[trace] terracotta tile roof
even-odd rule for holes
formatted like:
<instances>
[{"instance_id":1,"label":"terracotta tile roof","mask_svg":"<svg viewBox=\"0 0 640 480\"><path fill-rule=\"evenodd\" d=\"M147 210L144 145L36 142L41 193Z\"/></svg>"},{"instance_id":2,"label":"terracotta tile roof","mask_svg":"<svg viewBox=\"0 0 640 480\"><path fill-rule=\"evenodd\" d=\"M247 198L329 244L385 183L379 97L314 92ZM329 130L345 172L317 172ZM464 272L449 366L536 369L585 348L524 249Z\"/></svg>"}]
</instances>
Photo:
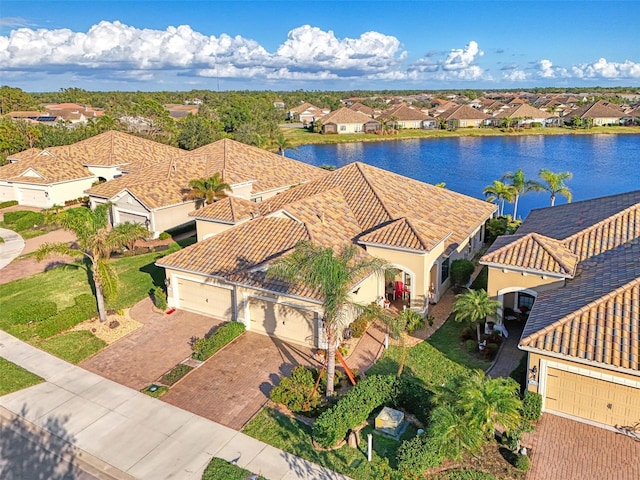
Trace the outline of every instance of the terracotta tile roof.
<instances>
[{"instance_id":1,"label":"terracotta tile roof","mask_svg":"<svg viewBox=\"0 0 640 480\"><path fill-rule=\"evenodd\" d=\"M19 152L7 156L7 160L16 160L18 161L27 158L29 158L41 152L42 150L38 148L29 148L29 149Z\"/></svg>"},{"instance_id":2,"label":"terracotta tile roof","mask_svg":"<svg viewBox=\"0 0 640 480\"><path fill-rule=\"evenodd\" d=\"M383 245L400 248L424 251L431 251L436 245L445 240L451 233L450 229L446 227L414 219L403 217L359 237L359 241L366 244L372 244Z\"/></svg>"},{"instance_id":3,"label":"terracotta tile roof","mask_svg":"<svg viewBox=\"0 0 640 480\"><path fill-rule=\"evenodd\" d=\"M486 114L479 110L469 106L465 105L461 105L459 106L455 106L444 112L439 116L448 120L464 120L468 119L481 120L489 118Z\"/></svg>"},{"instance_id":4,"label":"terracotta tile roof","mask_svg":"<svg viewBox=\"0 0 640 480\"><path fill-rule=\"evenodd\" d=\"M579 257L565 247L563 242L535 233L502 236L493 244L481 260L481 264L489 264L516 267L520 269L540 273L552 274L570 278L574 276Z\"/></svg>"},{"instance_id":5,"label":"terracotta tile roof","mask_svg":"<svg viewBox=\"0 0 640 480\"><path fill-rule=\"evenodd\" d=\"M155 165L96 186L86 192L90 194L108 199L126 189L143 202L150 209L184 202L189 191L188 184L192 179L212 176L216 173L220 173L224 181L231 185L253 182L252 194L260 193L297 184L328 174L325 170L229 139L223 139L195 150L181 157L168 161L161 165Z\"/></svg>"},{"instance_id":6,"label":"terracotta tile roof","mask_svg":"<svg viewBox=\"0 0 640 480\"><path fill-rule=\"evenodd\" d=\"M63 155L53 154L45 150L23 159L17 162L8 164L0 167L0 179L8 181L15 181L45 185L68 181L95 177L90 171L78 161Z\"/></svg>"},{"instance_id":7,"label":"terracotta tile roof","mask_svg":"<svg viewBox=\"0 0 640 480\"><path fill-rule=\"evenodd\" d=\"M348 108L355 111L362 113L371 117L373 117L375 113L374 109L365 105L361 103L357 102L349 106Z\"/></svg>"},{"instance_id":8,"label":"terracotta tile roof","mask_svg":"<svg viewBox=\"0 0 640 480\"><path fill-rule=\"evenodd\" d=\"M379 118L389 118L394 117L400 121L421 121L431 118L418 109L413 108L403 104L396 107L386 110L381 114Z\"/></svg>"},{"instance_id":9,"label":"terracotta tile roof","mask_svg":"<svg viewBox=\"0 0 640 480\"><path fill-rule=\"evenodd\" d=\"M330 113L322 118L323 125L332 124L363 124L373 120L371 117L358 111L353 111L347 107L343 107Z\"/></svg>"},{"instance_id":10,"label":"terracotta tile roof","mask_svg":"<svg viewBox=\"0 0 640 480\"><path fill-rule=\"evenodd\" d=\"M495 114L494 117L499 118L509 117L513 118L518 117L527 118L548 118L554 116L551 114L543 111L528 104L524 104L522 105L500 111Z\"/></svg>"},{"instance_id":11,"label":"terracotta tile roof","mask_svg":"<svg viewBox=\"0 0 640 480\"><path fill-rule=\"evenodd\" d=\"M259 215L259 210L256 203L239 197L229 196L197 210L193 211L189 215L197 219L214 220L226 223L238 223L245 220L253 218Z\"/></svg>"},{"instance_id":12,"label":"terracotta tile roof","mask_svg":"<svg viewBox=\"0 0 640 480\"><path fill-rule=\"evenodd\" d=\"M89 166L121 166L121 170L132 171L138 170L146 166L159 164L186 153L184 150L132 135L115 131L109 131L67 146L52 147L48 148L49 151L63 154L68 157L79 161L83 164Z\"/></svg>"},{"instance_id":13,"label":"terracotta tile roof","mask_svg":"<svg viewBox=\"0 0 640 480\"><path fill-rule=\"evenodd\" d=\"M305 102L297 106L290 108L290 112L301 114L308 110L321 112L323 110L308 102Z\"/></svg>"},{"instance_id":14,"label":"terracotta tile roof","mask_svg":"<svg viewBox=\"0 0 640 480\"><path fill-rule=\"evenodd\" d=\"M640 302L640 243L636 240L581 263L581 272L563 288L539 293L520 341L521 346L592 361L614 367L639 370L640 350L640 317L638 313Z\"/></svg>"},{"instance_id":15,"label":"terracotta tile roof","mask_svg":"<svg viewBox=\"0 0 640 480\"><path fill-rule=\"evenodd\" d=\"M617 105L605 102L601 100L599 101L590 103L571 111L568 116L572 117L577 116L581 118L621 118L625 115Z\"/></svg>"}]
</instances>

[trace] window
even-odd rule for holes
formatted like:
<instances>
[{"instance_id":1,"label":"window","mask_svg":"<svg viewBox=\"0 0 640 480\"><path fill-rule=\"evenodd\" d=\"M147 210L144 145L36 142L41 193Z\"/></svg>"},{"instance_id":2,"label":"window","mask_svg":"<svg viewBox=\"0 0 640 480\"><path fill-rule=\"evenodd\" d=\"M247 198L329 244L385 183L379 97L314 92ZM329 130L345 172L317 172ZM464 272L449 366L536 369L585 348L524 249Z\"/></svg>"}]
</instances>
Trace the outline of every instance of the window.
<instances>
[{"instance_id":1,"label":"window","mask_svg":"<svg viewBox=\"0 0 640 480\"><path fill-rule=\"evenodd\" d=\"M250 200L256 203L258 203L262 202L262 197L260 196L261 197L256 197Z\"/></svg>"},{"instance_id":2,"label":"window","mask_svg":"<svg viewBox=\"0 0 640 480\"><path fill-rule=\"evenodd\" d=\"M340 125L340 131L346 131L346 125Z\"/></svg>"},{"instance_id":3,"label":"window","mask_svg":"<svg viewBox=\"0 0 640 480\"><path fill-rule=\"evenodd\" d=\"M531 295L526 293L519 293L518 296L518 309L522 309L523 306L528 311L530 311L533 305L535 299L536 298Z\"/></svg>"},{"instance_id":4,"label":"window","mask_svg":"<svg viewBox=\"0 0 640 480\"><path fill-rule=\"evenodd\" d=\"M441 267L441 284L445 282L448 278L449 276L449 272L450 258L447 258L442 262Z\"/></svg>"}]
</instances>

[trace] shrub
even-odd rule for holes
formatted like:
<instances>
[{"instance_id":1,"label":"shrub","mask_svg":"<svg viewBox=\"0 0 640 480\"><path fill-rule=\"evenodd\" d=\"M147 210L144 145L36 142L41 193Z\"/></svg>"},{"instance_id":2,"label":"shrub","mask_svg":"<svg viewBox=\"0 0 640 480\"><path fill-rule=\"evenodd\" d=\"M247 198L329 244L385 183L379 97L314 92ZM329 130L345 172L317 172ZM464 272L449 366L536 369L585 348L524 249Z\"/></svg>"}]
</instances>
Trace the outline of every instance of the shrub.
<instances>
[{"instance_id":1,"label":"shrub","mask_svg":"<svg viewBox=\"0 0 640 480\"><path fill-rule=\"evenodd\" d=\"M531 122L531 127L535 128L538 127L542 127L542 123L540 122Z\"/></svg>"},{"instance_id":2,"label":"shrub","mask_svg":"<svg viewBox=\"0 0 640 480\"><path fill-rule=\"evenodd\" d=\"M526 390L524 395L522 407L522 415L525 420L532 422L536 422L540 419L541 415L542 398L540 394Z\"/></svg>"},{"instance_id":3,"label":"shrub","mask_svg":"<svg viewBox=\"0 0 640 480\"><path fill-rule=\"evenodd\" d=\"M164 375L162 377L160 381L164 384L170 386L174 384L188 373L194 368L190 366L183 364L177 364L174 368Z\"/></svg>"},{"instance_id":4,"label":"shrub","mask_svg":"<svg viewBox=\"0 0 640 480\"><path fill-rule=\"evenodd\" d=\"M270 396L272 401L285 405L294 412L305 412L310 410L317 406L320 400L320 395L315 395L311 398L315 384L314 374L310 369L303 366L298 366L293 369L290 377L284 377L277 386L272 389Z\"/></svg>"},{"instance_id":5,"label":"shrub","mask_svg":"<svg viewBox=\"0 0 640 480\"><path fill-rule=\"evenodd\" d=\"M452 284L459 286L467 285L475 268L474 264L470 261L465 259L457 259L451 262L450 272L450 276Z\"/></svg>"},{"instance_id":6,"label":"shrub","mask_svg":"<svg viewBox=\"0 0 640 480\"><path fill-rule=\"evenodd\" d=\"M12 225L16 223L19 219L33 212L26 210L17 210L19 211L6 212L4 215L4 223L8 225Z\"/></svg>"},{"instance_id":7,"label":"shrub","mask_svg":"<svg viewBox=\"0 0 640 480\"><path fill-rule=\"evenodd\" d=\"M10 213L25 213L19 216L12 224L13 225L13 229L19 232L30 229L37 225L42 225L44 222L44 215L40 213L36 212L26 211L28 212L21 211L17 212L8 212L5 216L5 223L10 223L6 221L6 216Z\"/></svg>"},{"instance_id":8,"label":"shrub","mask_svg":"<svg viewBox=\"0 0 640 480\"><path fill-rule=\"evenodd\" d=\"M413 310L408 309L403 312L410 312L406 314L406 325L405 330L410 334L419 329L423 328L425 323L425 319L422 315L417 312Z\"/></svg>"},{"instance_id":9,"label":"shrub","mask_svg":"<svg viewBox=\"0 0 640 480\"><path fill-rule=\"evenodd\" d=\"M162 287L157 286L157 287L152 288L151 293L153 300L154 305L159 309L164 311L167 307L167 296Z\"/></svg>"},{"instance_id":10,"label":"shrub","mask_svg":"<svg viewBox=\"0 0 640 480\"><path fill-rule=\"evenodd\" d=\"M485 346L484 352L485 356L490 359L494 358L497 353L499 346L495 343L487 343L486 348Z\"/></svg>"},{"instance_id":11,"label":"shrub","mask_svg":"<svg viewBox=\"0 0 640 480\"><path fill-rule=\"evenodd\" d=\"M431 409L431 399L432 395L430 391L425 388L421 381L414 377L405 376L401 377L400 389L397 400L397 406L415 415L417 419L427 424L429 412Z\"/></svg>"},{"instance_id":12,"label":"shrub","mask_svg":"<svg viewBox=\"0 0 640 480\"><path fill-rule=\"evenodd\" d=\"M460 340L464 342L470 339L474 340L477 338L477 334L475 328L468 326L463 328L460 334Z\"/></svg>"},{"instance_id":13,"label":"shrub","mask_svg":"<svg viewBox=\"0 0 640 480\"><path fill-rule=\"evenodd\" d=\"M51 317L57 313L57 306L55 302L49 301L44 302L39 302L17 308L10 313L9 317L12 323L17 324L25 324L31 321L39 322Z\"/></svg>"},{"instance_id":14,"label":"shrub","mask_svg":"<svg viewBox=\"0 0 640 480\"><path fill-rule=\"evenodd\" d=\"M96 316L97 310L95 298L89 294L82 294L75 298L75 305L62 310L56 314L41 322L37 325L36 330L37 335L41 338L48 338L72 327L92 317Z\"/></svg>"},{"instance_id":15,"label":"shrub","mask_svg":"<svg viewBox=\"0 0 640 480\"><path fill-rule=\"evenodd\" d=\"M245 325L239 322L230 322L221 326L210 336L198 339L197 338L192 347L193 351L192 358L202 361L207 359L227 344L236 338L245 331Z\"/></svg>"},{"instance_id":16,"label":"shrub","mask_svg":"<svg viewBox=\"0 0 640 480\"><path fill-rule=\"evenodd\" d=\"M403 442L398 449L397 454L398 470L403 474L404 478L421 478L423 472L428 469L436 467L443 461L443 457L438 453L438 449L431 444L431 439L428 435L424 434L412 438Z\"/></svg>"},{"instance_id":17,"label":"shrub","mask_svg":"<svg viewBox=\"0 0 640 480\"><path fill-rule=\"evenodd\" d=\"M344 439L348 431L363 423L376 408L387 403L393 403L398 394L400 380L394 376L372 375L359 383L352 389L334 406L321 414L315 422L313 428L313 437L322 447L329 447Z\"/></svg>"},{"instance_id":18,"label":"shrub","mask_svg":"<svg viewBox=\"0 0 640 480\"><path fill-rule=\"evenodd\" d=\"M514 466L520 470L524 471L528 471L530 468L530 461L528 456L526 455L518 455L518 457L516 458Z\"/></svg>"},{"instance_id":19,"label":"shrub","mask_svg":"<svg viewBox=\"0 0 640 480\"><path fill-rule=\"evenodd\" d=\"M159 235L159 240L166 240L172 237L171 236L168 232L161 232Z\"/></svg>"},{"instance_id":20,"label":"shrub","mask_svg":"<svg viewBox=\"0 0 640 480\"><path fill-rule=\"evenodd\" d=\"M493 474L480 471L468 469L460 469L447 472L442 476L437 477L440 480L495 480L498 478Z\"/></svg>"},{"instance_id":21,"label":"shrub","mask_svg":"<svg viewBox=\"0 0 640 480\"><path fill-rule=\"evenodd\" d=\"M369 321L367 317L362 315L352 322L350 326L352 336L355 338L359 338L363 336L369 324Z\"/></svg>"},{"instance_id":22,"label":"shrub","mask_svg":"<svg viewBox=\"0 0 640 480\"><path fill-rule=\"evenodd\" d=\"M467 352L472 353L477 351L478 349L478 345L477 341L472 339L468 339L465 343L465 348Z\"/></svg>"},{"instance_id":23,"label":"shrub","mask_svg":"<svg viewBox=\"0 0 640 480\"><path fill-rule=\"evenodd\" d=\"M12 200L10 201L0 202L0 209L6 208L12 206L18 205L20 203L16 200Z\"/></svg>"}]
</instances>

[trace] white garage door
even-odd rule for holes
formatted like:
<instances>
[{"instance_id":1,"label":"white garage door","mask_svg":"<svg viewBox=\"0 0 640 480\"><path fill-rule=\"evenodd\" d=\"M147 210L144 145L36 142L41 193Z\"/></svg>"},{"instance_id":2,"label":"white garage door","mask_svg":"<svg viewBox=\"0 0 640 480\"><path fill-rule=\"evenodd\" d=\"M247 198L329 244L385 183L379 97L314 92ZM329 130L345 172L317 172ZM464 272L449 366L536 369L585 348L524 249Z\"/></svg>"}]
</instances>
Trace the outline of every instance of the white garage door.
<instances>
[{"instance_id":1,"label":"white garage door","mask_svg":"<svg viewBox=\"0 0 640 480\"><path fill-rule=\"evenodd\" d=\"M553 368L548 368L546 377L545 398L545 409L570 415L610 426L623 425L630 425L640 420L640 389L585 376Z\"/></svg>"},{"instance_id":2,"label":"white garage door","mask_svg":"<svg viewBox=\"0 0 640 480\"><path fill-rule=\"evenodd\" d=\"M20 198L21 196L20 204L24 205L40 207L47 207L49 202L46 195L46 191L42 190L30 189L24 188L20 188Z\"/></svg>"},{"instance_id":3,"label":"white garage door","mask_svg":"<svg viewBox=\"0 0 640 480\"><path fill-rule=\"evenodd\" d=\"M315 347L317 343L316 335L317 329L317 315L315 312L250 297L249 302L250 326L251 331L267 334L289 342L297 343Z\"/></svg>"},{"instance_id":4,"label":"white garage door","mask_svg":"<svg viewBox=\"0 0 640 480\"><path fill-rule=\"evenodd\" d=\"M143 215L139 215L131 213L126 212L122 212L118 212L119 223L124 223L128 222L132 223L145 225L147 221L147 217Z\"/></svg>"},{"instance_id":5,"label":"white garage door","mask_svg":"<svg viewBox=\"0 0 640 480\"><path fill-rule=\"evenodd\" d=\"M17 200L15 192L13 186L5 185L0 185L0 202L10 201L13 200Z\"/></svg>"},{"instance_id":6,"label":"white garage door","mask_svg":"<svg viewBox=\"0 0 640 480\"><path fill-rule=\"evenodd\" d=\"M190 310L195 312L217 317L228 320L232 320L232 290L208 284L185 279L178 279L177 283L178 307L181 309Z\"/></svg>"}]
</instances>

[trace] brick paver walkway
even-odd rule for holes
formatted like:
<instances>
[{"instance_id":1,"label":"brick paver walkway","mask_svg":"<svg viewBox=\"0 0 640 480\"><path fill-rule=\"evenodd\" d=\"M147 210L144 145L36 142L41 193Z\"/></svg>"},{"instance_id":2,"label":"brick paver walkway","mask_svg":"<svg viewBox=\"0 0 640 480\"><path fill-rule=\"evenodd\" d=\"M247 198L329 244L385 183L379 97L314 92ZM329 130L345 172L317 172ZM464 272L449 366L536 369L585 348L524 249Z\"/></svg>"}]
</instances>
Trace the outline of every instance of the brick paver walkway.
<instances>
[{"instance_id":1,"label":"brick paver walkway","mask_svg":"<svg viewBox=\"0 0 640 480\"><path fill-rule=\"evenodd\" d=\"M289 375L293 367L299 364L320 366L312 357L312 350L306 347L284 343L268 336L252 332L246 332L217 353L175 385L161 399L169 403L237 430L241 430L262 408L268 400L268 396L273 386L278 384L282 375Z\"/></svg>"},{"instance_id":2,"label":"brick paver walkway","mask_svg":"<svg viewBox=\"0 0 640 480\"><path fill-rule=\"evenodd\" d=\"M191 355L190 339L194 336L201 337L223 321L184 311L177 311L170 316L153 310L151 299L145 299L130 309L130 316L135 320L144 324L142 327L104 349L94 356L82 362L81 367L122 384L138 390L156 381L160 376Z\"/></svg>"},{"instance_id":3,"label":"brick paver walkway","mask_svg":"<svg viewBox=\"0 0 640 480\"><path fill-rule=\"evenodd\" d=\"M617 433L570 420L546 412L533 433L525 434L522 444L528 448L532 466L526 478L528 480L549 480L553 479L576 480L600 479L605 480L628 480L640 478L640 442Z\"/></svg>"}]
</instances>

